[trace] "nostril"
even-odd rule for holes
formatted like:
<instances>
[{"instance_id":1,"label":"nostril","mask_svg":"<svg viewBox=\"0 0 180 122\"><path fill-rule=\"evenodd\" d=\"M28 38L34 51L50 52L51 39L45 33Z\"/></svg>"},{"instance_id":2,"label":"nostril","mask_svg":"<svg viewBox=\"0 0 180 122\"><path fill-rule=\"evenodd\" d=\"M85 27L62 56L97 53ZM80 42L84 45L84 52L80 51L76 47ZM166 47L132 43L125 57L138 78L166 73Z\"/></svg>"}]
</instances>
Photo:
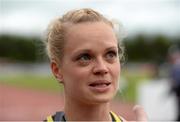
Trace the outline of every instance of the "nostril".
<instances>
[{"instance_id":1,"label":"nostril","mask_svg":"<svg viewBox=\"0 0 180 122\"><path fill-rule=\"evenodd\" d=\"M96 75L103 75L109 73L105 70L97 70L93 73Z\"/></svg>"},{"instance_id":2,"label":"nostril","mask_svg":"<svg viewBox=\"0 0 180 122\"><path fill-rule=\"evenodd\" d=\"M94 74L99 75L103 75L108 73L108 69L106 63L103 59L104 58L99 58L99 60L96 60L95 64L93 68L93 70Z\"/></svg>"}]
</instances>

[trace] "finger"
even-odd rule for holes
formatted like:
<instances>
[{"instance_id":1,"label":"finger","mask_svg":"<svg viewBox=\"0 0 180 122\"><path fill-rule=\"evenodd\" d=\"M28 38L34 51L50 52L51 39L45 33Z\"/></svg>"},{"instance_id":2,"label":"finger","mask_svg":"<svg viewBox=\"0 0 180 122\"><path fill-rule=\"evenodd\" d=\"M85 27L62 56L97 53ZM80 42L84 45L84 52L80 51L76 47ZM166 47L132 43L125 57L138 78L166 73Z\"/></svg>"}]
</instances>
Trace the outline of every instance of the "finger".
<instances>
[{"instance_id":1,"label":"finger","mask_svg":"<svg viewBox=\"0 0 180 122\"><path fill-rule=\"evenodd\" d=\"M143 108L144 107L139 106L141 105L136 105L133 109L134 112L136 117L136 121L147 121L147 115Z\"/></svg>"}]
</instances>

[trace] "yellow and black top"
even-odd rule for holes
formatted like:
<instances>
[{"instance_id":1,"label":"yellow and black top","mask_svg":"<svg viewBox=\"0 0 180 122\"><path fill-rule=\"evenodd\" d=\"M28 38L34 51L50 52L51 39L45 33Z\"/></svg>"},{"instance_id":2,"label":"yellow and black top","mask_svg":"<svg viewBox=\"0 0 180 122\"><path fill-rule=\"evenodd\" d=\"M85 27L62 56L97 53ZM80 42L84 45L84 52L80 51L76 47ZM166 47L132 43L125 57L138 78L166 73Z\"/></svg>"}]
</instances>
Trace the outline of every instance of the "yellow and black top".
<instances>
[{"instance_id":1,"label":"yellow and black top","mask_svg":"<svg viewBox=\"0 0 180 122\"><path fill-rule=\"evenodd\" d=\"M43 121L45 122L65 122L66 121L65 117L64 112L56 112L56 114L52 116L48 116L46 119L46 120ZM112 119L112 122L123 122L123 120L113 112L111 110L110 114Z\"/></svg>"}]
</instances>

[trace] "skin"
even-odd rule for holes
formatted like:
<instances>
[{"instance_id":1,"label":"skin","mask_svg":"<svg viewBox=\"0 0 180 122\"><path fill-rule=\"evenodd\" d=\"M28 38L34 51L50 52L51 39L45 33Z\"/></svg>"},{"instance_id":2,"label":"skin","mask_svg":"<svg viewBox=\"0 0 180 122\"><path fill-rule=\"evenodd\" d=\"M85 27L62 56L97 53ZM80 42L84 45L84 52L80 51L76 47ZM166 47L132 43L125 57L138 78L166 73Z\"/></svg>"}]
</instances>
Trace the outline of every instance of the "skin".
<instances>
[{"instance_id":1,"label":"skin","mask_svg":"<svg viewBox=\"0 0 180 122\"><path fill-rule=\"evenodd\" d=\"M64 85L65 89L66 96L73 99L84 103L85 104L95 104L107 102L112 99L115 94L117 90L117 83L120 72L120 65L117 54L118 50L116 38L111 27L104 23L82 23L84 24L75 25L68 30L67 37L67 42L65 46L65 55L62 62L61 72L63 76ZM106 80L112 83L110 89L106 92L101 93L93 92L88 85L88 84L97 80ZM80 87L77 87L77 83L78 85Z\"/></svg>"},{"instance_id":2,"label":"skin","mask_svg":"<svg viewBox=\"0 0 180 122\"><path fill-rule=\"evenodd\" d=\"M66 41L64 47L64 56L59 65L53 59L51 63L51 68L53 73L58 80L62 82L64 86L65 96L65 106L64 110L66 119L73 121L105 121L111 121L109 104L110 100L112 100L118 89L118 81L120 73L120 64L118 56L118 42L111 26L103 22L95 22L91 23L84 23L73 25L67 30L66 37ZM107 82L111 84L103 90L101 86L99 91L90 86L90 84L96 82Z\"/></svg>"}]
</instances>

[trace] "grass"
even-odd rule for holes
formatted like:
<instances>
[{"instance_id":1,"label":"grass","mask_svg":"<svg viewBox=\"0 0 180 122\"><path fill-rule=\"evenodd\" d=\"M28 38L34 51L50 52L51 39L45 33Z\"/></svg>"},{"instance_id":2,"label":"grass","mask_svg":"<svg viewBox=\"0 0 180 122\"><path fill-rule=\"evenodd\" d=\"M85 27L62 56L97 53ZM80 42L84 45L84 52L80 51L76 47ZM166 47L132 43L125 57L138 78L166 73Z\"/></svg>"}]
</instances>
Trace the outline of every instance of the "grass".
<instances>
[{"instance_id":1,"label":"grass","mask_svg":"<svg viewBox=\"0 0 180 122\"><path fill-rule=\"evenodd\" d=\"M123 89L120 90L122 91L117 94L117 98L122 100L125 101L136 102L137 100L137 95L138 97L137 90L138 86L142 83L147 79L149 79L149 75L146 73L134 72L132 73L128 72L123 72L122 75L125 79L127 81L125 81L127 85L125 85L127 86Z\"/></svg>"},{"instance_id":2,"label":"grass","mask_svg":"<svg viewBox=\"0 0 180 122\"><path fill-rule=\"evenodd\" d=\"M21 87L23 87L31 89L42 90L47 91L58 92L63 90L63 86L58 83L53 76L47 75L49 76L44 76L32 74L18 74L14 75L8 75L0 76L0 83ZM121 76L125 78L127 85L124 89L120 89L122 90L120 94L119 92L116 97L118 98L116 99L120 99L124 101L136 102L137 98L137 91L138 85L142 83L142 81L149 78L148 74L147 73L133 72L122 72Z\"/></svg>"},{"instance_id":3,"label":"grass","mask_svg":"<svg viewBox=\"0 0 180 122\"><path fill-rule=\"evenodd\" d=\"M26 88L40 90L51 91L55 92L62 91L62 85L61 85L57 82L53 76L47 75L49 76L44 76L32 74L15 74L17 75L12 75L8 76L4 75L5 76L0 76L0 83L21 87L25 87Z\"/></svg>"}]
</instances>

